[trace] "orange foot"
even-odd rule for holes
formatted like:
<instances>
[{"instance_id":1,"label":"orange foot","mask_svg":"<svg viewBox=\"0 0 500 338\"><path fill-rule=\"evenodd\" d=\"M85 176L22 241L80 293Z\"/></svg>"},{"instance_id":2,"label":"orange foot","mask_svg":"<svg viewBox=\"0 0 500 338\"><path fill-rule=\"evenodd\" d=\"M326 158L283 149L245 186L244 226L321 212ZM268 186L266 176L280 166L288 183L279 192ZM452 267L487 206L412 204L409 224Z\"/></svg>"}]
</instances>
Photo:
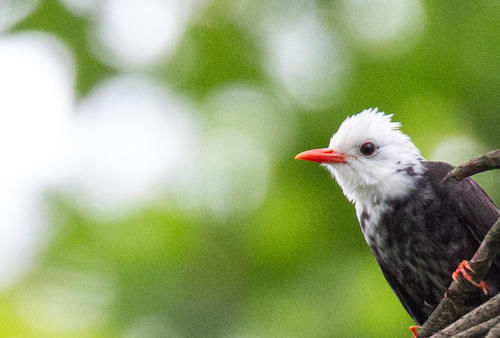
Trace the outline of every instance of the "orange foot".
<instances>
[{"instance_id":1,"label":"orange foot","mask_svg":"<svg viewBox=\"0 0 500 338\"><path fill-rule=\"evenodd\" d=\"M413 338L417 338L418 336L418 331L421 327L417 325L413 325L408 328L412 333L413 334Z\"/></svg>"},{"instance_id":2,"label":"orange foot","mask_svg":"<svg viewBox=\"0 0 500 338\"><path fill-rule=\"evenodd\" d=\"M487 295L488 291L486 283L482 280L478 283L477 283L473 280L471 274L470 276L469 272L474 272L469 263L467 260L463 260L458 266L456 270L453 272L452 276L453 280L459 279L458 278L460 274L467 280L474 285L482 290L485 295Z\"/></svg>"}]
</instances>

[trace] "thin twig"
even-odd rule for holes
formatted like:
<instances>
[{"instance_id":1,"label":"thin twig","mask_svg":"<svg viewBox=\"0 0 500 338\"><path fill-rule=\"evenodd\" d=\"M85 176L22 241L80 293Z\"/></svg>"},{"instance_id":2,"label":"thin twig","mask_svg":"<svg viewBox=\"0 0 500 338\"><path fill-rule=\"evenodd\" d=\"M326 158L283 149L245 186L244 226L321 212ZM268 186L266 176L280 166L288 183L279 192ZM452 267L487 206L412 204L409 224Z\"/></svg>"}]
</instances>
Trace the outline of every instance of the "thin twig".
<instances>
[{"instance_id":1,"label":"thin twig","mask_svg":"<svg viewBox=\"0 0 500 338\"><path fill-rule=\"evenodd\" d=\"M456 167L447 174L441 182L445 182L454 177L458 181L459 181L465 178L484 171L500 168L500 149L496 149L485 154L481 156L470 160Z\"/></svg>"}]
</instances>

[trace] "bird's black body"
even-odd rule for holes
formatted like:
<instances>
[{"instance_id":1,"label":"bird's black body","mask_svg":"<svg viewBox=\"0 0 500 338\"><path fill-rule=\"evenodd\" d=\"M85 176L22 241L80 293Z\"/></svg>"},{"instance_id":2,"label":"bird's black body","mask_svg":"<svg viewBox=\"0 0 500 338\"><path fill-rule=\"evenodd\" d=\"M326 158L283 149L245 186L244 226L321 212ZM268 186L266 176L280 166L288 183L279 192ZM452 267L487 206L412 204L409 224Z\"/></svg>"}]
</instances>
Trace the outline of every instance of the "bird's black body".
<instances>
[{"instance_id":1,"label":"bird's black body","mask_svg":"<svg viewBox=\"0 0 500 338\"><path fill-rule=\"evenodd\" d=\"M469 178L459 182L452 180L446 183L440 183L444 176L453 168L447 163L423 161L424 173L417 176L410 167L406 168L407 175L415 175L416 183L415 188L404 197L383 201L384 208L377 221L369 226L375 226L375 231L364 233L369 245L387 280L413 319L420 324L425 321L439 302L452 279L452 274L462 260L471 258L489 229L499 217L499 210L481 187ZM485 280L492 295L500 290L500 260L497 258ZM363 229L372 216L363 211L360 221Z\"/></svg>"},{"instance_id":2,"label":"bird's black body","mask_svg":"<svg viewBox=\"0 0 500 338\"><path fill-rule=\"evenodd\" d=\"M328 148L311 149L300 153L294 158L319 163L328 170L338 183L347 199L354 203L363 234L387 280L409 313L419 325L428 318L443 296L452 279L452 275L461 261L471 259L486 234L500 215L498 208L479 185L469 178L459 182L452 180L442 183L444 176L452 169L451 165L440 162L430 162L423 160L419 150L400 129L401 123L391 121L391 115L386 115L375 108L364 110L345 119L331 138ZM493 263L485 279L490 297L500 291L500 257ZM478 292L477 304L483 301Z\"/></svg>"}]
</instances>

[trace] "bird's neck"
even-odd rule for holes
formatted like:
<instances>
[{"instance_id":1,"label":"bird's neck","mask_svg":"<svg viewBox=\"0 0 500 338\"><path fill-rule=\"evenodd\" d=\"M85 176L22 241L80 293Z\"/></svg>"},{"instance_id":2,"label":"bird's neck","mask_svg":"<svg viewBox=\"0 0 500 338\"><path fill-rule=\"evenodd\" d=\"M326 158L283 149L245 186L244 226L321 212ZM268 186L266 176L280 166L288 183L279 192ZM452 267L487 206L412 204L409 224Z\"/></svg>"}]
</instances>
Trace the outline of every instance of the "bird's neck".
<instances>
[{"instance_id":1,"label":"bird's neck","mask_svg":"<svg viewBox=\"0 0 500 338\"><path fill-rule=\"evenodd\" d=\"M396 169L392 175L387 175L379 184L367 185L357 185L350 193L351 201L354 203L358 220L359 220L362 230L366 237L370 232L375 231L381 217L390 207L390 202L400 198L402 200L410 198L414 194L425 171L423 164L419 161L410 165Z\"/></svg>"},{"instance_id":2,"label":"bird's neck","mask_svg":"<svg viewBox=\"0 0 500 338\"><path fill-rule=\"evenodd\" d=\"M351 170L346 167L339 167L333 168L332 173L338 183L342 189L344 194L350 201L356 205L377 205L384 201L403 197L410 194L415 188L419 178L423 175L425 169L421 161L419 160L414 162L399 165L389 169L381 170L377 172L364 172L363 174L353 175Z\"/></svg>"}]
</instances>

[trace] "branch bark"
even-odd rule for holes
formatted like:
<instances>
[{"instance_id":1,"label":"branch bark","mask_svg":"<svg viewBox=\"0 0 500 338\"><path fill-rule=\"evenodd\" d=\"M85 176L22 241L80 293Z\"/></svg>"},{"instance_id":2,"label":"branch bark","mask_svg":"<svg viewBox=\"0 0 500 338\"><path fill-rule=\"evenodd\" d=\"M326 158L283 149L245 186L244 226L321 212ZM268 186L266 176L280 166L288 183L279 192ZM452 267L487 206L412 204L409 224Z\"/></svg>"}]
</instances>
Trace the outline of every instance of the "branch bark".
<instances>
[{"instance_id":1,"label":"branch bark","mask_svg":"<svg viewBox=\"0 0 500 338\"><path fill-rule=\"evenodd\" d=\"M463 277L459 277L456 281L452 282L440 303L420 329L417 337L451 337L451 335L468 333L467 337L475 336L483 337L495 328L500 326L500 296L496 296L474 310L470 305L478 296L479 289ZM476 283L484 278L496 256L500 251L500 217L489 231L471 260L470 265L473 270L470 274ZM444 182L452 178L459 180L479 172L500 168L500 149L496 149L462 164L450 171L443 180Z\"/></svg>"},{"instance_id":2,"label":"branch bark","mask_svg":"<svg viewBox=\"0 0 500 338\"><path fill-rule=\"evenodd\" d=\"M433 338L440 338L451 337L455 335L465 331L472 327L476 326L487 321L493 317L497 317L500 316L500 293L480 306L476 308L459 319L444 329L435 334L430 337Z\"/></svg>"},{"instance_id":3,"label":"branch bark","mask_svg":"<svg viewBox=\"0 0 500 338\"><path fill-rule=\"evenodd\" d=\"M500 323L497 323L488 333L486 337L487 338L493 338L500 337Z\"/></svg>"},{"instance_id":4,"label":"branch bark","mask_svg":"<svg viewBox=\"0 0 500 338\"><path fill-rule=\"evenodd\" d=\"M452 178L454 178L459 181L465 178L484 171L500 168L500 149L496 149L485 154L481 156L470 160L461 164L453 169L447 174L443 180L445 182Z\"/></svg>"},{"instance_id":5,"label":"branch bark","mask_svg":"<svg viewBox=\"0 0 500 338\"><path fill-rule=\"evenodd\" d=\"M472 338L477 337L477 338L486 336L492 328L496 327L497 324L500 323L500 316L497 316L485 322L481 323L466 330L454 336L454 337L459 338ZM452 336L447 336L450 337Z\"/></svg>"}]
</instances>

